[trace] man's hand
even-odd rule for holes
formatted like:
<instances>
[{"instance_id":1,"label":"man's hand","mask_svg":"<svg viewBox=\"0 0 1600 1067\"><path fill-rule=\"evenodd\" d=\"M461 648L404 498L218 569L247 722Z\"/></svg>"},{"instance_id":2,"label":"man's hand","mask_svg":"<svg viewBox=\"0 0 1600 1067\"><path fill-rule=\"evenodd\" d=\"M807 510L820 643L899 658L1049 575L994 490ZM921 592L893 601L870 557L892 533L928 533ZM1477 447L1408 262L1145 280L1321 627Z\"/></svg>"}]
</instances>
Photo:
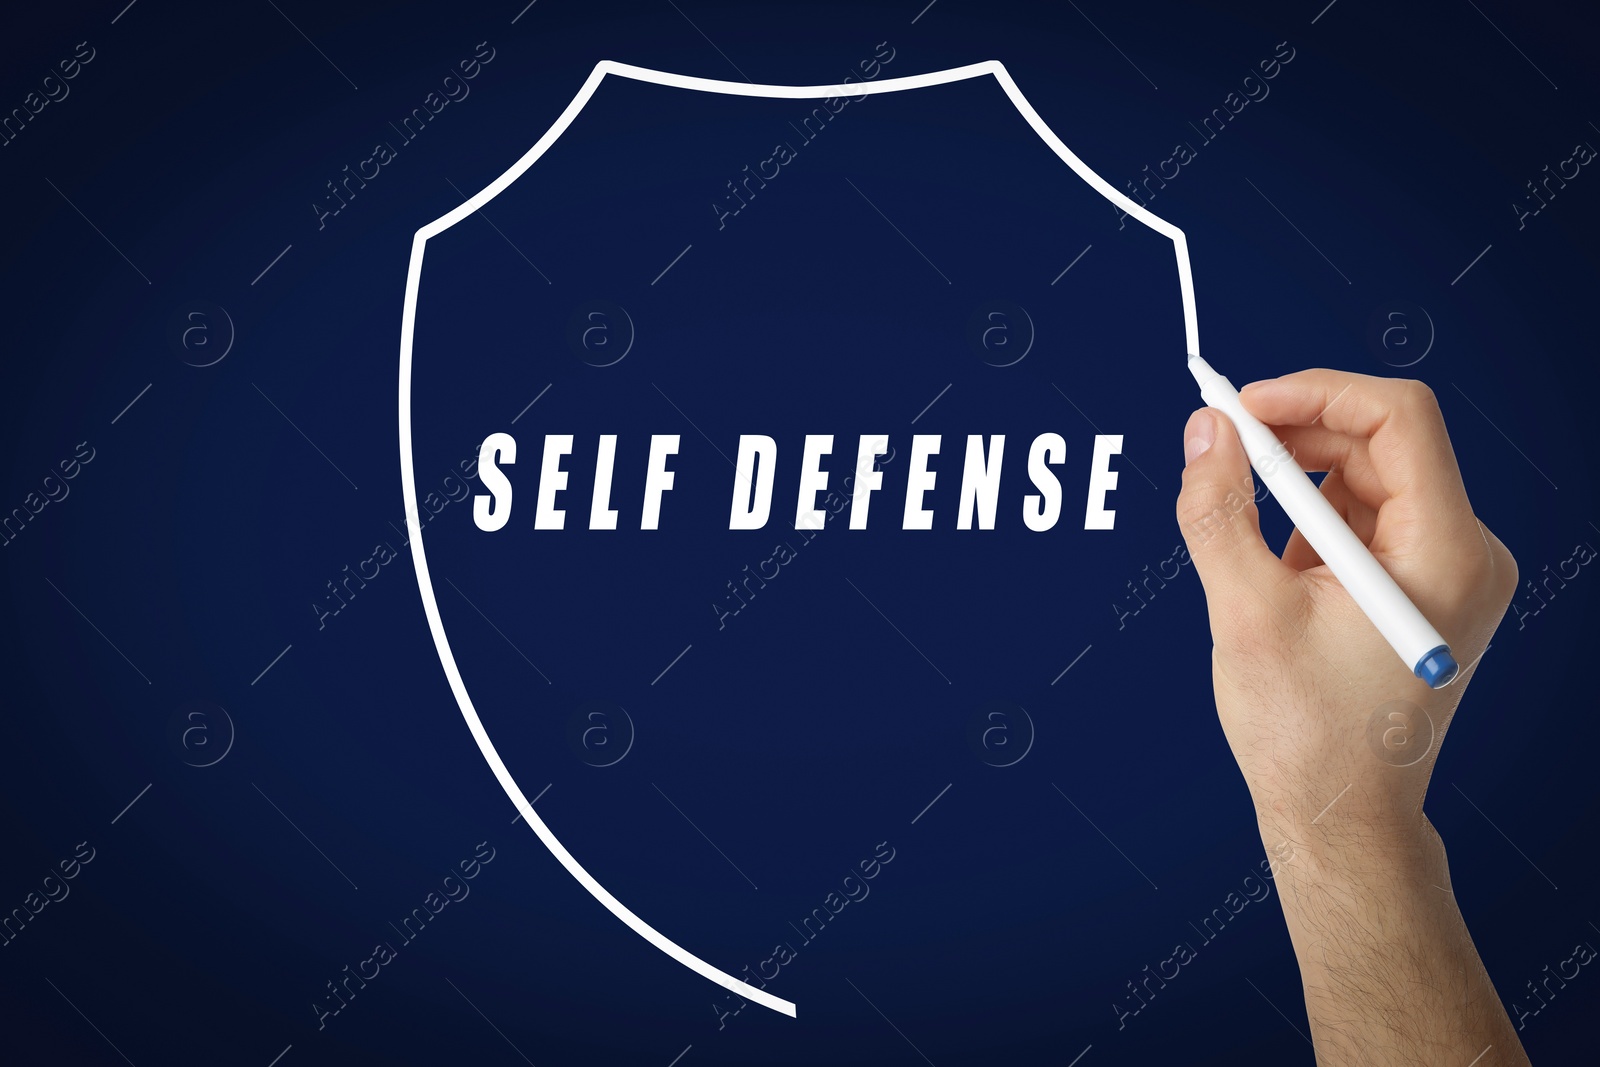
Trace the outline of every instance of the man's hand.
<instances>
[{"instance_id":1,"label":"man's hand","mask_svg":"<svg viewBox=\"0 0 1600 1067\"><path fill-rule=\"evenodd\" d=\"M1176 513L1206 593L1214 645L1213 678L1220 721L1255 804L1264 844L1278 852L1289 841L1294 857L1278 875L1285 914L1299 959L1319 1061L1328 1064L1468 1063L1484 1053L1477 1067L1528 1062L1462 924L1451 890L1442 845L1421 810L1439 748L1459 701L1517 586L1517 568L1509 552L1472 512L1437 403L1423 384L1313 369L1244 388L1244 406L1275 431L1305 470L1327 472L1321 491L1451 646L1464 670L1449 688L1433 691L1412 674L1296 530L1279 558L1261 538L1249 464L1230 421L1210 408L1194 413L1185 430L1186 471Z\"/></svg>"}]
</instances>

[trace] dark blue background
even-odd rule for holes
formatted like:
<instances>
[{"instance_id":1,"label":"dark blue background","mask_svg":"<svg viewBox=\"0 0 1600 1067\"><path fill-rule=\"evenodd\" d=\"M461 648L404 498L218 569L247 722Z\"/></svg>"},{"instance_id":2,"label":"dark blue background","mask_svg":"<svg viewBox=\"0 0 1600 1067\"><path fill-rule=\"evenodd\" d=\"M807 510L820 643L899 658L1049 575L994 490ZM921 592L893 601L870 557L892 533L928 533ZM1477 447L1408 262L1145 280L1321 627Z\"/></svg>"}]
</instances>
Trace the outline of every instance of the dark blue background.
<instances>
[{"instance_id":1,"label":"dark blue background","mask_svg":"<svg viewBox=\"0 0 1600 1067\"><path fill-rule=\"evenodd\" d=\"M1294 961L1276 903L1251 904L1209 945L1190 932L1264 859L1247 796L1212 712L1203 598L1189 567L1118 629L1126 584L1173 555L1182 420L1198 402L1182 368L1169 253L1084 199L986 84L919 117L879 96L853 105L723 232L707 205L802 107L626 86L568 150L605 163L550 171L549 186L463 222L447 283L502 318L418 333L418 482L424 494L492 429L518 434L517 512L489 551L457 502L425 532L440 584L439 603L492 733L543 817L600 880L663 932L727 971L755 966L785 939L800 947L771 990L801 1005L797 1021L751 1006L717 1027L721 991L656 952L596 905L519 822L476 750L440 670L403 540L394 396L401 300L412 232L500 174L554 121L598 59L759 83L830 83L889 42L888 78L1000 58L1051 128L1115 185L1153 167L1285 40L1296 57L1149 205L1190 235L1204 351L1237 382L1314 365L1423 377L1439 393L1476 509L1534 579L1600 537L1588 456L1596 206L1586 170L1519 231L1522 184L1596 138L1580 17L1556 11L1430 3L1398 15L1366 4L1051 9L1030 5L600 5L173 8L142 0L30 13L7 27L0 108L10 110L85 39L95 57L0 155L7 204L3 510L9 515L84 440L95 457L3 550L7 646L3 911L10 912L83 840L96 857L1 953L8 1059L72 1062L483 1062L1040 1063L1096 1062L1310 1062ZM1594 699L1579 685L1595 629L1587 569L1535 615L1507 617L1454 725L1427 808L1450 849L1455 890L1491 974L1507 1002L1595 931ZM738 433L771 433L781 446L773 528L786 517L804 432L839 434L832 469L848 467L857 433L887 432L897 449L865 534L831 527L720 633L708 604L773 538L722 531ZM997 531L896 530L911 432L944 433L934 522L948 524L965 434L1008 433ZM484 840L496 851L470 888L320 1032L311 1005ZM495 51L471 86L321 229L312 206L483 40ZM1029 535L1016 517L1028 440L1050 429L1068 440L1062 525ZM990 297L1028 306L1041 338L1023 364L994 369L960 343L971 310ZM639 343L617 367L588 367L562 345L572 306L601 297L635 312ZM567 530L543 540L530 529L541 434L578 433ZM1600 979L1582 973L1522 1031L1535 1060L1581 1050ZM968 744L971 717L993 699L1026 706L1039 735L1015 767L987 767ZM627 707L638 737L616 766L589 767L566 737L571 716L594 701ZM1114 532L1078 530L1093 431L1125 435ZM647 433L683 435L658 539L635 530ZM587 443L619 432L615 538L587 532ZM813 943L791 929L883 841L895 858ZM175 742L173 724L195 700L226 708L237 738L213 767ZM1120 1031L1113 1005L1180 940L1198 944L1197 959ZM1438 337L1423 362L1378 342L1373 323L1400 306L1426 308ZM403 553L320 628L312 604L385 540ZM229 356L174 340L190 310L223 307L238 333ZM779 331L768 324L778 306L819 309ZM847 185L847 176L916 244L932 267Z\"/></svg>"}]
</instances>

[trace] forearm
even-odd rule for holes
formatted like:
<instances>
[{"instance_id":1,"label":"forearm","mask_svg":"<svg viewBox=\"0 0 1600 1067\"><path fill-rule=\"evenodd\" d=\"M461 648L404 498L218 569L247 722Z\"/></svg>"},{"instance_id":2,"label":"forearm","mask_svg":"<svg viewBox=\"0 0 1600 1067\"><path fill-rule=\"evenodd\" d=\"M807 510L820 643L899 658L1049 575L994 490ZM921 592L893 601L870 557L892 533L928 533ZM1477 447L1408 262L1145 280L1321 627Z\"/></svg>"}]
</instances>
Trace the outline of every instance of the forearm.
<instances>
[{"instance_id":1,"label":"forearm","mask_svg":"<svg viewBox=\"0 0 1600 1067\"><path fill-rule=\"evenodd\" d=\"M1529 1063L1509 1019L1476 952L1452 892L1443 842L1425 818L1419 818L1414 826L1365 834L1347 826L1335 834L1313 828L1311 841L1294 841L1294 852L1276 871L1280 898L1299 964L1318 1062L1323 1067L1453 1063L1462 1067L1512 1067ZM1283 841L1280 830L1263 826L1263 840Z\"/></svg>"}]
</instances>

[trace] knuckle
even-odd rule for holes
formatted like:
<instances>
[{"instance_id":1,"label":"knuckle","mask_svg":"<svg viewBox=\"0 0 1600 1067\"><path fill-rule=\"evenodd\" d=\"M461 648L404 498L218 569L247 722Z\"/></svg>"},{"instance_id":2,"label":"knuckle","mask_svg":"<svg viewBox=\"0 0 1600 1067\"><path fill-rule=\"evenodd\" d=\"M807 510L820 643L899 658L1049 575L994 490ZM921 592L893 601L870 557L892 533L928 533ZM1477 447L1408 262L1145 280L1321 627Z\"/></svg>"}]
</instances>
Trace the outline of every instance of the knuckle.
<instances>
[{"instance_id":1,"label":"knuckle","mask_svg":"<svg viewBox=\"0 0 1600 1067\"><path fill-rule=\"evenodd\" d=\"M1499 600L1509 603L1518 588L1520 580L1520 572L1514 556L1501 544L1495 556L1495 570L1493 588L1496 595Z\"/></svg>"},{"instance_id":2,"label":"knuckle","mask_svg":"<svg viewBox=\"0 0 1600 1067\"><path fill-rule=\"evenodd\" d=\"M1436 394L1432 388L1420 380L1409 379L1402 382L1401 402L1404 407L1415 413L1436 413L1440 410Z\"/></svg>"},{"instance_id":3,"label":"knuckle","mask_svg":"<svg viewBox=\"0 0 1600 1067\"><path fill-rule=\"evenodd\" d=\"M1499 572L1505 585L1508 596L1517 588L1520 580L1520 571L1514 556L1502 546L1499 563Z\"/></svg>"},{"instance_id":4,"label":"knuckle","mask_svg":"<svg viewBox=\"0 0 1600 1067\"><path fill-rule=\"evenodd\" d=\"M1182 487L1176 502L1176 514L1180 524L1187 526L1203 518L1218 507L1223 495L1215 479L1186 468L1182 477Z\"/></svg>"},{"instance_id":5,"label":"knuckle","mask_svg":"<svg viewBox=\"0 0 1600 1067\"><path fill-rule=\"evenodd\" d=\"M1192 478L1186 473L1184 488L1176 502L1176 516L1186 538L1197 544L1204 544L1226 533L1240 514L1254 515L1253 495L1212 479Z\"/></svg>"},{"instance_id":6,"label":"knuckle","mask_svg":"<svg viewBox=\"0 0 1600 1067\"><path fill-rule=\"evenodd\" d=\"M1501 540L1481 520L1477 520L1487 551L1478 556L1474 571L1474 584L1487 589L1493 597L1500 601L1509 602L1518 587L1520 574L1515 558Z\"/></svg>"}]
</instances>

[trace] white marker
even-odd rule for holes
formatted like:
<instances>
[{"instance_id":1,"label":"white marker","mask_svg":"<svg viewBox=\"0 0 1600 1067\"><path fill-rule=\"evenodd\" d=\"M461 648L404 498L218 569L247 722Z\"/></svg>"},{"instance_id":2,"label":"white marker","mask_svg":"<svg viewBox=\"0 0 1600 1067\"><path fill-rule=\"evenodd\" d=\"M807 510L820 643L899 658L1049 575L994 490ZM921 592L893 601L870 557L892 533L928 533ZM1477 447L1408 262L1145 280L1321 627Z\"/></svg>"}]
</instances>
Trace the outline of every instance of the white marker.
<instances>
[{"instance_id":1,"label":"white marker","mask_svg":"<svg viewBox=\"0 0 1600 1067\"><path fill-rule=\"evenodd\" d=\"M1460 670L1445 641L1389 575L1322 494L1270 429L1246 410L1235 387L1198 355L1189 355L1187 364L1207 404L1227 415L1237 431L1250 462L1299 531L1413 673L1432 688L1443 688L1455 678Z\"/></svg>"}]
</instances>

